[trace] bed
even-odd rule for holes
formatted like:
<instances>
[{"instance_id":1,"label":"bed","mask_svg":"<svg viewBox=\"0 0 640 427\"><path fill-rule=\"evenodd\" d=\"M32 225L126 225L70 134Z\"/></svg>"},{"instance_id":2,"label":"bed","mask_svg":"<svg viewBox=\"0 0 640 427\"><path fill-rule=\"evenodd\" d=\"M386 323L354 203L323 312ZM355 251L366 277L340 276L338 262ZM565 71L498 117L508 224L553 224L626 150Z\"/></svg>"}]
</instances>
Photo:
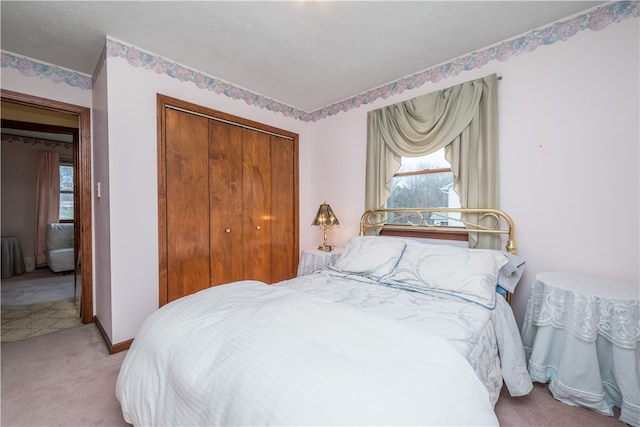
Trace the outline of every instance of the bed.
<instances>
[{"instance_id":1,"label":"bed","mask_svg":"<svg viewBox=\"0 0 640 427\"><path fill-rule=\"evenodd\" d=\"M417 229L461 234L461 229L432 218L467 213L461 209L419 210L381 210L365 212L361 220L361 234L350 239L336 264L308 275L270 285L255 281L243 281L216 286L163 306L145 321L124 360L115 389L126 421L136 425L495 425L499 424L493 409L504 384L512 396L526 395L533 388L526 367L521 339L507 299L521 277L524 261L516 256L512 221L503 211L472 212L480 218L492 217L493 226L462 222L467 231L505 234L507 250L472 249L396 236L378 236L380 229Z\"/></svg>"}]
</instances>

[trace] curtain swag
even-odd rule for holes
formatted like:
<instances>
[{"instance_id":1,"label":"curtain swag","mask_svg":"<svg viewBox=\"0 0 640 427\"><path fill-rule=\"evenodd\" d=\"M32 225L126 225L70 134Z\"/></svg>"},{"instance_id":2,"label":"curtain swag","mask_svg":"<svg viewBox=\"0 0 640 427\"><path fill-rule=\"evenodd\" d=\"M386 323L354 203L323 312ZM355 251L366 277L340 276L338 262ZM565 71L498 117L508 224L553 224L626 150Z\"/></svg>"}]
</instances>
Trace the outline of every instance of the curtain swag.
<instances>
[{"instance_id":1,"label":"curtain swag","mask_svg":"<svg viewBox=\"0 0 640 427\"><path fill-rule=\"evenodd\" d=\"M446 159L450 162L454 178L454 189L459 196L463 208L499 208L498 167L498 135L497 74L488 76L368 112L368 128L365 207L369 209L383 208L391 192L391 179L401 165L401 157L416 157L432 153L444 147ZM500 248L499 236L470 234L470 247ZM468 214L463 220L477 222L478 218Z\"/></svg>"}]
</instances>

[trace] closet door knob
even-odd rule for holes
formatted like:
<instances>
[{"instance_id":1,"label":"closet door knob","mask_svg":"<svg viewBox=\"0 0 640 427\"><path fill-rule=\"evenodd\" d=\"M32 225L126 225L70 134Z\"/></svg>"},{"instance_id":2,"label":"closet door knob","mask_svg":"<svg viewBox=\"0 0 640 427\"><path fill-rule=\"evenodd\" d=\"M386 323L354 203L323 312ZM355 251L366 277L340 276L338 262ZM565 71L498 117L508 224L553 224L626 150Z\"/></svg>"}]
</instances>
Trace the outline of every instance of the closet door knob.
<instances>
[{"instance_id":1,"label":"closet door knob","mask_svg":"<svg viewBox=\"0 0 640 427\"><path fill-rule=\"evenodd\" d=\"M261 230L261 226L259 225L257 226L256 227L257 230Z\"/></svg>"},{"instance_id":2,"label":"closet door knob","mask_svg":"<svg viewBox=\"0 0 640 427\"><path fill-rule=\"evenodd\" d=\"M226 228L225 231L226 233L230 233L231 231L231 229L230 228Z\"/></svg>"}]
</instances>

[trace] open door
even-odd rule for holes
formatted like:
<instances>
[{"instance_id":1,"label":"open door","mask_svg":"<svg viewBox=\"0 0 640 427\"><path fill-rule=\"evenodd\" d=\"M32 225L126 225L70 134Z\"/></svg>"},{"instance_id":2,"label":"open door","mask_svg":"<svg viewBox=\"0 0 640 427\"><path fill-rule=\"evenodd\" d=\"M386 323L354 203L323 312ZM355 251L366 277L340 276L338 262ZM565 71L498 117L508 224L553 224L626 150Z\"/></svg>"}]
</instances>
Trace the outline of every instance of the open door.
<instances>
[{"instance_id":1,"label":"open door","mask_svg":"<svg viewBox=\"0 0 640 427\"><path fill-rule=\"evenodd\" d=\"M79 313L83 323L93 323L92 247L92 208L91 156L90 121L90 108L65 103L11 91L0 89L0 96L2 100L37 108L41 108L78 116L78 130L76 136L77 141L74 145L74 231L74 251L76 268L75 272L76 296L80 309Z\"/></svg>"}]
</instances>

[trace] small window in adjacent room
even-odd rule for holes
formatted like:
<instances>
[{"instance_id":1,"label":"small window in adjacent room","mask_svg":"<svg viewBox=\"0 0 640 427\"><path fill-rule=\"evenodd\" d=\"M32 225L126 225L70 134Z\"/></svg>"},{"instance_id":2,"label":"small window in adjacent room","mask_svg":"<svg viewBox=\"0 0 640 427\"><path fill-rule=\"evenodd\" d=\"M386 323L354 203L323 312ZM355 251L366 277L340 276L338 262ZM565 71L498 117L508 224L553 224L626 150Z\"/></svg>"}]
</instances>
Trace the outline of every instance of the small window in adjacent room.
<instances>
[{"instance_id":1,"label":"small window in adjacent room","mask_svg":"<svg viewBox=\"0 0 640 427\"><path fill-rule=\"evenodd\" d=\"M60 221L74 221L74 187L73 166L71 161L61 159L59 167L60 175L60 196L59 217Z\"/></svg>"},{"instance_id":2,"label":"small window in adjacent room","mask_svg":"<svg viewBox=\"0 0 640 427\"><path fill-rule=\"evenodd\" d=\"M406 208L441 207L460 208L460 200L453 188L453 176L449 162L444 158L444 148L425 156L417 157L402 157L402 165L392 179L392 193L387 200L387 208ZM428 222L438 225L455 226L463 226L463 224L453 220L442 219L435 215Z\"/></svg>"}]
</instances>

